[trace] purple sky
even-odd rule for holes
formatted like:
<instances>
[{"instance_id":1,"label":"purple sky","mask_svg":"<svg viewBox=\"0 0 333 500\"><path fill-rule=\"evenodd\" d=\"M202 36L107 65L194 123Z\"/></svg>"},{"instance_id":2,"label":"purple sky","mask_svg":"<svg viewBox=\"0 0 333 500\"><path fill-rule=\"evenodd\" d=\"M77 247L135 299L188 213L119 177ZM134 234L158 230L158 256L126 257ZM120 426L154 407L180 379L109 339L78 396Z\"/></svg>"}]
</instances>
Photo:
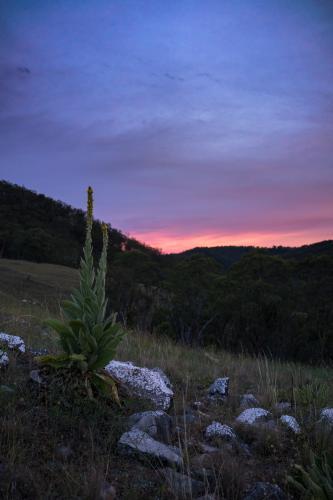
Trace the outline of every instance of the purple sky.
<instances>
[{"instance_id":1,"label":"purple sky","mask_svg":"<svg viewBox=\"0 0 333 500\"><path fill-rule=\"evenodd\" d=\"M166 251L177 250L197 245L238 244L298 244L333 238L333 0L135 0L0 0L0 177L84 208L86 186L91 183L95 189L96 215L127 233Z\"/></svg>"}]
</instances>

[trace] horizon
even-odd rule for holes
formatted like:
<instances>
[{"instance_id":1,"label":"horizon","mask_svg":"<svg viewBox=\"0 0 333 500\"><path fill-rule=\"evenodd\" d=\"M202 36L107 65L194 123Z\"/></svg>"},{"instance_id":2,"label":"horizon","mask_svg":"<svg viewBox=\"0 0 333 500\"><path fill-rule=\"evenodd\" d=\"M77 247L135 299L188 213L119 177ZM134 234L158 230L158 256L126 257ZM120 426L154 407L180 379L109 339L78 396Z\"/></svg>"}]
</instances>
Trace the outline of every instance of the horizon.
<instances>
[{"instance_id":1,"label":"horizon","mask_svg":"<svg viewBox=\"0 0 333 500\"><path fill-rule=\"evenodd\" d=\"M2 27L0 34L0 122L1 178L84 209L86 185L94 185L97 217L132 237L166 253L180 252L198 246L298 246L333 239L333 4L327 0L318 1L254 0L249 6L238 0L232 2L187 0L166 2L161 0L95 1L60 0L56 3L39 0L15 0L1 7Z\"/></svg>"}]
</instances>

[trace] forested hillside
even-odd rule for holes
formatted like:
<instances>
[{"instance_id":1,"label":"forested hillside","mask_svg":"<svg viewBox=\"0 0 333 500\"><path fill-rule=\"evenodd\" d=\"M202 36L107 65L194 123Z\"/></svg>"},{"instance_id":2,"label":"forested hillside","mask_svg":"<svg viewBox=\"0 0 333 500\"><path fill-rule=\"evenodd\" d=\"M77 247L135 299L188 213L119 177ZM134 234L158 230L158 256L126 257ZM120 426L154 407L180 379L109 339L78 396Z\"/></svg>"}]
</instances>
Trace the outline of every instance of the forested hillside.
<instances>
[{"instance_id":1,"label":"forested hillside","mask_svg":"<svg viewBox=\"0 0 333 500\"><path fill-rule=\"evenodd\" d=\"M108 292L112 307L127 326L160 333L189 344L214 344L232 351L243 351L251 353L265 353L279 358L315 362L333 359L333 241L327 241L298 248L277 247L270 249L250 247L231 247L199 248L176 255L164 255L126 236L109 225L110 247L110 271L107 281ZM85 219L82 211L15 185L0 182L0 255L5 258L54 263L77 267L84 238ZM94 238L98 252L101 246L99 222L94 223Z\"/></svg>"}]
</instances>

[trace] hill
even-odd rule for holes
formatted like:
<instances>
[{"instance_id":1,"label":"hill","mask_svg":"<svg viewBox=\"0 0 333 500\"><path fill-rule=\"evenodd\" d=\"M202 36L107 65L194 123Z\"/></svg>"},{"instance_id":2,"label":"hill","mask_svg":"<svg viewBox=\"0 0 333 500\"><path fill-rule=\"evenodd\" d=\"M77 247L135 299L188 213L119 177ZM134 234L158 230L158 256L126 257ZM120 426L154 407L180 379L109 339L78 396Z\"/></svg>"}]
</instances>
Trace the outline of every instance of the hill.
<instances>
[{"instance_id":1,"label":"hill","mask_svg":"<svg viewBox=\"0 0 333 500\"><path fill-rule=\"evenodd\" d=\"M109 226L110 240L110 272L107 277L107 292L111 306L125 326L166 336L189 345L213 345L234 352L246 352L252 354L268 354L276 358L316 363L331 360L333 355L333 241L327 241L295 248L278 247L270 249L250 247L230 247L200 248L173 255L162 255L157 251L125 236L119 231ZM3 258L28 260L43 263L78 267L85 229L84 213L67 205L3 181L0 185L0 247ZM19 272L20 265L6 264L0 268L0 277L6 284L11 278L10 273ZM100 221L95 221L93 229L97 257L101 247ZM39 287L31 265L31 274L20 281L25 286Z\"/></svg>"},{"instance_id":2,"label":"hill","mask_svg":"<svg viewBox=\"0 0 333 500\"><path fill-rule=\"evenodd\" d=\"M299 247L291 247L275 246L271 248L250 246L228 246L206 247L197 247L183 252L178 255L186 257L197 254L204 255L212 258L222 265L226 269L228 268L237 262L244 256L256 252L260 252L263 254L273 256L277 256L288 259L296 259L298 260L314 256L324 255L333 256L333 240L328 240Z\"/></svg>"}]
</instances>

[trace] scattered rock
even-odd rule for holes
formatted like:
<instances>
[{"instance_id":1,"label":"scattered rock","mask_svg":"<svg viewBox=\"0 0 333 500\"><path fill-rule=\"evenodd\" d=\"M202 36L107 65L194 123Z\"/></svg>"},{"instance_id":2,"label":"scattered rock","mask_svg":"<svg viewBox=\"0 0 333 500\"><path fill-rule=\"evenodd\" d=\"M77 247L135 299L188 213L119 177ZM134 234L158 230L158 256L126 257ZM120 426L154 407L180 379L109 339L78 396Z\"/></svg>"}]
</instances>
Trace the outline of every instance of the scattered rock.
<instances>
[{"instance_id":1,"label":"scattered rock","mask_svg":"<svg viewBox=\"0 0 333 500\"><path fill-rule=\"evenodd\" d=\"M25 344L22 338L18 336L7 334L3 332L0 332L0 344L2 343L7 345L9 349L16 349L23 353L25 352L26 348L25 349Z\"/></svg>"},{"instance_id":2,"label":"scattered rock","mask_svg":"<svg viewBox=\"0 0 333 500\"><path fill-rule=\"evenodd\" d=\"M170 468L165 468L160 470L165 480L167 481L170 491L177 496L184 497L191 497L205 493L205 487L204 482L193 479L186 475L177 472Z\"/></svg>"},{"instance_id":3,"label":"scattered rock","mask_svg":"<svg viewBox=\"0 0 333 500\"><path fill-rule=\"evenodd\" d=\"M331 426L332 425L333 427L333 408L324 408L320 413L320 421Z\"/></svg>"},{"instance_id":4,"label":"scattered rock","mask_svg":"<svg viewBox=\"0 0 333 500\"><path fill-rule=\"evenodd\" d=\"M229 380L228 376L223 378L217 378L209 388L209 398L214 400L219 399L224 399L228 396L229 388Z\"/></svg>"},{"instance_id":5,"label":"scattered rock","mask_svg":"<svg viewBox=\"0 0 333 500\"><path fill-rule=\"evenodd\" d=\"M9 362L9 359L8 354L4 351L0 350L0 368L4 368L8 366Z\"/></svg>"},{"instance_id":6,"label":"scattered rock","mask_svg":"<svg viewBox=\"0 0 333 500\"><path fill-rule=\"evenodd\" d=\"M30 379L35 382L41 385L45 384L45 382L40 373L41 373L40 370L31 370L30 375Z\"/></svg>"},{"instance_id":7,"label":"scattered rock","mask_svg":"<svg viewBox=\"0 0 333 500\"><path fill-rule=\"evenodd\" d=\"M287 498L286 496L279 486L264 482L257 482L246 495L242 500L286 500Z\"/></svg>"},{"instance_id":8,"label":"scattered rock","mask_svg":"<svg viewBox=\"0 0 333 500\"><path fill-rule=\"evenodd\" d=\"M137 413L129 417L128 423L131 428L135 428L145 432L153 438L167 443L171 442L173 427L172 418L162 410L157 410L155 411L148 411L140 413Z\"/></svg>"},{"instance_id":9,"label":"scattered rock","mask_svg":"<svg viewBox=\"0 0 333 500\"><path fill-rule=\"evenodd\" d=\"M29 349L29 352L34 356L43 356L48 354L49 353L48 349L44 348L39 348L41 349Z\"/></svg>"},{"instance_id":10,"label":"scattered rock","mask_svg":"<svg viewBox=\"0 0 333 500\"><path fill-rule=\"evenodd\" d=\"M242 408L246 408L257 407L259 404L258 400L256 399L254 395L249 393L250 394L244 394L241 396L240 407Z\"/></svg>"},{"instance_id":11,"label":"scattered rock","mask_svg":"<svg viewBox=\"0 0 333 500\"><path fill-rule=\"evenodd\" d=\"M287 415L282 415L280 418L281 423L283 424L290 430L296 434L299 434L301 431L301 429L295 417Z\"/></svg>"},{"instance_id":12,"label":"scattered rock","mask_svg":"<svg viewBox=\"0 0 333 500\"><path fill-rule=\"evenodd\" d=\"M204 405L204 403L200 401L195 401L195 403L194 401L192 405L193 407L193 408L197 410L203 407Z\"/></svg>"},{"instance_id":13,"label":"scattered rock","mask_svg":"<svg viewBox=\"0 0 333 500\"><path fill-rule=\"evenodd\" d=\"M130 362L122 362L113 360L105 368L113 377L129 391L139 397L152 401L156 409L169 410L174 395L172 390L170 381L166 382L168 380L165 374L162 376L160 372L146 368L138 367Z\"/></svg>"},{"instance_id":14,"label":"scattered rock","mask_svg":"<svg viewBox=\"0 0 333 500\"><path fill-rule=\"evenodd\" d=\"M103 481L101 485L98 497L98 500L116 500L117 496L116 495L116 490L114 486L108 482L107 481Z\"/></svg>"},{"instance_id":15,"label":"scattered rock","mask_svg":"<svg viewBox=\"0 0 333 500\"><path fill-rule=\"evenodd\" d=\"M214 421L206 428L205 432L205 436L207 439L214 438L220 438L228 440L232 440L237 438L236 434L230 426L222 424L218 422Z\"/></svg>"},{"instance_id":16,"label":"scattered rock","mask_svg":"<svg viewBox=\"0 0 333 500\"><path fill-rule=\"evenodd\" d=\"M291 403L284 401L277 403L274 406L274 410L278 412L283 412L291 409Z\"/></svg>"},{"instance_id":17,"label":"scattered rock","mask_svg":"<svg viewBox=\"0 0 333 500\"><path fill-rule=\"evenodd\" d=\"M270 412L262 408L250 408L245 410L237 417L236 421L240 423L247 424L251 425L260 422L267 420L270 416Z\"/></svg>"},{"instance_id":18,"label":"scattered rock","mask_svg":"<svg viewBox=\"0 0 333 500\"><path fill-rule=\"evenodd\" d=\"M137 455L142 458L149 458L150 460L154 459L163 462L167 462L174 465L180 466L183 462L180 451L178 448L161 443L155 440L145 432L138 429L133 429L122 435L118 443L118 447L123 453L133 455L131 454Z\"/></svg>"}]
</instances>

